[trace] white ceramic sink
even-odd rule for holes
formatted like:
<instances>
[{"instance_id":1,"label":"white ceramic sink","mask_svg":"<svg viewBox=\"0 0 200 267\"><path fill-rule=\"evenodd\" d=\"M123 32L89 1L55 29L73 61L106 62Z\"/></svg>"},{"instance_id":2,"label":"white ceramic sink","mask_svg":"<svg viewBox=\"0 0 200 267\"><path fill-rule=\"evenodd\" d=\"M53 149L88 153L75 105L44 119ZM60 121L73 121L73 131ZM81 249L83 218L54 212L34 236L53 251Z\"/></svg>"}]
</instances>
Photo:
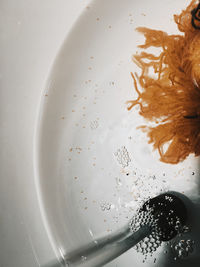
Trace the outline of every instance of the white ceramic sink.
<instances>
[{"instance_id":1,"label":"white ceramic sink","mask_svg":"<svg viewBox=\"0 0 200 267\"><path fill-rule=\"evenodd\" d=\"M127 223L134 213L139 202L146 197L161 193L168 189L183 193L190 197L198 199L199 191L199 159L191 156L185 161L177 165L164 164L160 162L157 152L152 152L152 146L148 145L146 135L135 128L143 123L142 118L138 115L137 110L127 111L125 102L136 97L130 73L138 70L132 61L132 54L136 52L138 44L143 43L143 37L134 31L137 26L146 26L152 28L165 30L170 33L177 31L171 16L187 5L187 1L177 1L167 0L163 2L156 0L147 1L127 0L120 1L112 0L96 0L85 9L63 44L53 66L45 89L42 94L35 139L35 178L39 201L44 223L53 247L58 258L72 250L96 238L111 233ZM143 256L139 254L133 249L107 265L115 267L144 266L187 266L191 263L197 267L199 260L194 256L184 261L174 262L173 255L164 255L161 248L153 259L149 259L143 264ZM123 155L127 157L121 159Z\"/></svg>"}]
</instances>

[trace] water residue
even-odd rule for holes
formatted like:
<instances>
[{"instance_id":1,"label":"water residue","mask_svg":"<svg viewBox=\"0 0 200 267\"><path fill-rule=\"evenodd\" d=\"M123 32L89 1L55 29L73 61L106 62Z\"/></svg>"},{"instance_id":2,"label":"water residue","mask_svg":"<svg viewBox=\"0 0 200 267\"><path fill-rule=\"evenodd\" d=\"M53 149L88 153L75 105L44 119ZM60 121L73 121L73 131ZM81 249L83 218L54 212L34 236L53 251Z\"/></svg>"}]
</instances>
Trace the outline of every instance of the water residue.
<instances>
[{"instance_id":1,"label":"water residue","mask_svg":"<svg viewBox=\"0 0 200 267\"><path fill-rule=\"evenodd\" d=\"M150 235L146 237L141 241L134 247L138 253L144 254L143 263L147 260L148 256L152 257L153 255L163 243L161 236L163 235L161 228L159 227L158 220L159 216L162 216L162 213L156 215L156 218L154 217L152 208L147 206L147 211L145 211L138 209L135 216L131 220L129 224L130 229L133 233L139 230L142 226L148 225L151 227L152 231ZM189 256L194 251L195 243L192 239L184 238L184 234L189 232L190 228L185 225L181 225L180 220L177 216L171 217L173 211L172 209L166 217L166 220L169 225L175 225L175 228L178 234L176 235L182 240L176 240L172 239L171 241L165 242L168 246L162 253L167 254L169 249L171 249L174 255L174 260L183 259ZM166 197L168 201L173 201L173 199L167 196ZM155 263L157 259L155 257L153 261Z\"/></svg>"},{"instance_id":2,"label":"water residue","mask_svg":"<svg viewBox=\"0 0 200 267\"><path fill-rule=\"evenodd\" d=\"M120 149L116 149L118 150L113 154L115 155L118 162L123 168L128 167L129 163L130 161L131 163L131 158L130 158L127 148L124 146L123 145Z\"/></svg>"},{"instance_id":3,"label":"water residue","mask_svg":"<svg viewBox=\"0 0 200 267\"><path fill-rule=\"evenodd\" d=\"M183 259L187 257L191 254L192 254L194 250L195 242L193 240L189 239L183 239L181 240L180 240L176 242L174 242L171 246L172 249L174 253L174 260L181 259Z\"/></svg>"},{"instance_id":4,"label":"water residue","mask_svg":"<svg viewBox=\"0 0 200 267\"><path fill-rule=\"evenodd\" d=\"M102 211L107 211L111 210L112 206L112 204L110 203L102 203L100 206Z\"/></svg>"},{"instance_id":5,"label":"water residue","mask_svg":"<svg viewBox=\"0 0 200 267\"><path fill-rule=\"evenodd\" d=\"M143 254L144 258L143 262L145 262L147 258L147 254L148 255L152 256L155 251L161 246L162 242L160 238L160 230L154 217L152 214L151 209L147 210L149 211L138 211L136 214L132 219L129 224L130 230L133 232L138 231L142 226L149 225L152 229L152 230L151 234L147 237L146 237L135 246L136 251Z\"/></svg>"}]
</instances>

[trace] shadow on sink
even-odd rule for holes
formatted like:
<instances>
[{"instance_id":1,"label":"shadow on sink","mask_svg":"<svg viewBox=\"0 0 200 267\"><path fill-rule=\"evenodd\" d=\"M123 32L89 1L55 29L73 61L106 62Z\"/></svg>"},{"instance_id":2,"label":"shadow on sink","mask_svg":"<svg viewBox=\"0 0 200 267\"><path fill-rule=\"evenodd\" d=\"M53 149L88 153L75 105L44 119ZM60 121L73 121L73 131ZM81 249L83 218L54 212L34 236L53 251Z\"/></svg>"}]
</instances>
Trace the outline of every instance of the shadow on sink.
<instances>
[{"instance_id":1,"label":"shadow on sink","mask_svg":"<svg viewBox=\"0 0 200 267\"><path fill-rule=\"evenodd\" d=\"M189 267L187 266L195 267L199 267L200 265L200 162L199 160L199 164L196 170L196 182L198 190L197 191L196 195L187 196L191 199L192 203L193 201L193 206L189 212L191 212L191 214L189 214L188 219L192 221L191 222L190 227L191 231L182 235L181 237L176 237L172 242L172 248L166 245L166 250L169 252L164 256L160 258L158 266L167 267ZM174 248L175 245L179 243L180 240L189 240L194 241L193 249L195 250L186 257L182 259L177 258L177 261L173 258L177 257L177 253Z\"/></svg>"}]
</instances>

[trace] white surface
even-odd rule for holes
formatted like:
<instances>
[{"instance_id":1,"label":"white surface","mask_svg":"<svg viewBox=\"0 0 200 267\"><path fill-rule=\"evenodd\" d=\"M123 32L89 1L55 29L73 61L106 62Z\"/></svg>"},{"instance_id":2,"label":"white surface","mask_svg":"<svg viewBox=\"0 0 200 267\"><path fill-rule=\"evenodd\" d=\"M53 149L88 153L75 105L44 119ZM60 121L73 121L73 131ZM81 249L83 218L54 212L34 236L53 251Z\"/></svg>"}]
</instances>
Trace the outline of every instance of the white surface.
<instances>
[{"instance_id":1,"label":"white surface","mask_svg":"<svg viewBox=\"0 0 200 267\"><path fill-rule=\"evenodd\" d=\"M54 255L41 219L35 190L33 160L33 143L36 119L42 92L46 85L46 81L53 62L57 53L71 26L87 4L87 0L20 0L16 1L10 0L1 0L0 5L0 83L1 87L0 106L0 143L1 147L0 154L0 160L1 164L0 175L0 267L32 267L39 266L53 259ZM64 225L60 228L54 227L55 232L50 234L59 237L54 241L57 248L63 247L66 251L67 235L74 235L73 230L71 234L66 228L67 223L63 218L68 218L63 205L56 206L60 208L60 222ZM95 212L100 212L96 207L89 216L84 212L80 213L82 229L88 230L84 234L85 240L91 236L90 228L96 233L103 233L102 224L96 224ZM73 107L63 98L63 105L54 106L48 104L45 108L50 109L54 112L64 112ZM131 251L116 261L118 267L130 266L130 260L135 254ZM48 216L49 229L52 233L50 215L55 221L56 210L54 205L50 206L50 210L46 212ZM51 187L55 183L57 178L63 178L68 170L66 165L61 165L62 176L55 176ZM110 13L115 14L111 6L107 9L105 5L104 15L108 19ZM50 194L56 187L52 187L44 197L46 204L51 199ZM94 43L94 38L92 37L92 47L101 52L101 47ZM184 184L180 184L180 179L176 179L177 184L173 189L182 186L181 190L185 189ZM113 80L118 73L119 78L121 73L115 72L115 67L111 72ZM48 129L42 123L42 139ZM196 180L193 179L194 183L186 189L196 189ZM127 13L127 24L131 33L130 19ZM63 50L67 53L75 52L77 48L70 50ZM94 192L94 188L88 188L91 197ZM121 3L123 12L123 1L117 1L119 8ZM76 37L80 45L84 30L82 36ZM138 165L143 164L142 159L138 158ZM131 49L124 54L126 60ZM77 183L74 188L74 192L78 193ZM67 128L61 133L65 138ZM116 25L116 19L113 15L112 22ZM75 247L78 240L71 240ZM105 190L108 198L109 192L108 186ZM45 112L44 116L49 119L49 113ZM174 1L168 1L170 6L174 5ZM120 169L116 166L112 163L115 171ZM103 56L101 70L105 64ZM100 81L102 85L101 72L99 72ZM50 166L54 172L58 169L52 168L56 165ZM80 200L75 194L75 202ZM51 117L48 126L52 127ZM45 177L49 178L44 167ZM139 3L142 1L129 1L133 3ZM61 235L64 228L66 236ZM148 25L148 17L144 19ZM88 43L90 39L87 31ZM108 82L110 75L104 82ZM131 81L126 84L132 86ZM164 17L161 12L160 19ZM109 64L108 71L112 68ZM129 66L124 72L129 71ZM53 141L58 141L57 136ZM127 98L123 97L123 103ZM53 150L54 157L57 154ZM54 164L58 162L56 157ZM155 21L154 27L158 26ZM65 183L64 192L67 188ZM115 52L119 49L117 45ZM121 90L123 84L121 79ZM116 12L121 11L116 8ZM50 98L50 103L54 99ZM46 155L44 150L42 155ZM186 174L182 170L182 175ZM60 188L63 183L59 183ZM111 115L115 116L114 111ZM111 131L110 138L113 136ZM108 219L112 216L107 215ZM61 100L63 96L61 91ZM124 218L122 215L122 223Z\"/></svg>"},{"instance_id":2,"label":"white surface","mask_svg":"<svg viewBox=\"0 0 200 267\"><path fill-rule=\"evenodd\" d=\"M38 187L47 227L58 255L67 253L99 237L114 231L127 223L132 216L140 198L152 197L166 189L182 192L190 196L198 195L198 170L197 165L200 159L195 159L191 156L185 161L177 165L165 164L159 161L158 152L152 152L152 146L148 144L146 135L135 128L144 122L135 109L129 112L126 108L126 101L135 97L130 71L138 71L131 59L132 54L136 52L138 44L143 43L143 37L133 30L138 26L146 26L176 33L176 25L171 19L173 13L180 12L181 0L171 5L172 1L168 0L164 2L164 10L165 19L163 19L163 2L156 0L147 1L117 0L95 0L81 16L64 43L52 69L48 82L42 97L40 115L37 127L35 158L36 162ZM131 251L106 266L130 267L130 263L136 267L145 266L161 266L160 260L167 258L164 254L158 255L156 265L153 258L143 264L143 256L132 249ZM123 146L127 148L131 161L128 165L123 167L116 159L115 152ZM109 203L110 207L106 212L101 209L102 203ZM121 180L121 185L116 184L116 178Z\"/></svg>"},{"instance_id":3,"label":"white surface","mask_svg":"<svg viewBox=\"0 0 200 267\"><path fill-rule=\"evenodd\" d=\"M61 45L67 33L82 10L86 6L88 1L76 0L20 0L16 1L10 0L1 0L0 5L0 99L0 160L1 164L0 171L0 267L32 267L39 266L54 257L54 255L47 238L41 219L35 192L33 160L33 144L34 130L38 107L42 91L44 87L50 68Z\"/></svg>"}]
</instances>

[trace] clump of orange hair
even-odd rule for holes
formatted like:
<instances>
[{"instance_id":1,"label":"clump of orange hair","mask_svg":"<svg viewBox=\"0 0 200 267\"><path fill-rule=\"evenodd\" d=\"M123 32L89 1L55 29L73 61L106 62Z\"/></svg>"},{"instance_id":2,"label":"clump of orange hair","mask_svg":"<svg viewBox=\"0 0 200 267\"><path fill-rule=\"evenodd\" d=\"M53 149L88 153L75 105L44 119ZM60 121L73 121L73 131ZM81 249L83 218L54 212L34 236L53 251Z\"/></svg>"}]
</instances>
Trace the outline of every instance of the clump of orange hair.
<instances>
[{"instance_id":1,"label":"clump of orange hair","mask_svg":"<svg viewBox=\"0 0 200 267\"><path fill-rule=\"evenodd\" d=\"M149 143L153 143L153 147L159 151L160 155L160 160L167 163L175 164L181 162L191 153L196 156L200 156L200 30L193 27L191 21L191 11L197 6L197 1L193 0L187 8L179 15L174 15L174 19L181 34L175 35L169 35L165 32L146 28L137 28L137 30L145 36L145 44L138 46L143 50L140 54L134 55L133 60L141 69L141 75L132 74L135 88L139 97L135 100L127 101L130 105L127 109L131 109L138 103L140 107L140 115L150 121L157 122L156 127L141 127L148 132ZM162 48L160 55L151 54L145 50L150 47ZM154 75L150 75L150 69L154 71ZM138 82L142 90L140 91L138 87Z\"/></svg>"}]
</instances>

